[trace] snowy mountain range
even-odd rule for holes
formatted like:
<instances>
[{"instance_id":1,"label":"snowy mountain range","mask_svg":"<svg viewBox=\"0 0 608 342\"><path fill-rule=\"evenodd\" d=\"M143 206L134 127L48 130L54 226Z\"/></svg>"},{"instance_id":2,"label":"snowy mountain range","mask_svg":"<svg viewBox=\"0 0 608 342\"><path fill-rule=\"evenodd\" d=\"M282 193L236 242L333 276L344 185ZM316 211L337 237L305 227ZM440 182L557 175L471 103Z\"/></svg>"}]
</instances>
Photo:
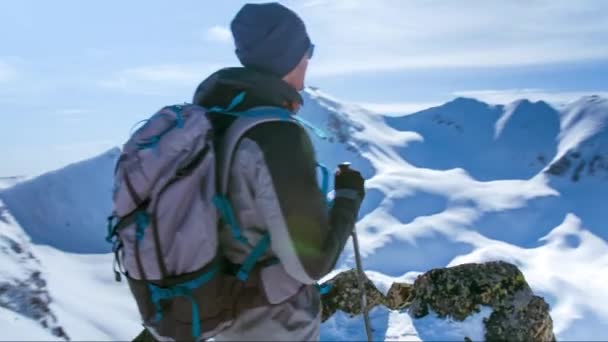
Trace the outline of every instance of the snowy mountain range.
<instances>
[{"instance_id":1,"label":"snowy mountain range","mask_svg":"<svg viewBox=\"0 0 608 342\"><path fill-rule=\"evenodd\" d=\"M507 105L492 105L468 98L458 98L443 105L400 117L387 116L341 102L316 89L307 89L301 115L329 133L329 141L313 136L319 161L331 167L347 159L367 177L367 195L357 227L367 276L384 292L394 281L413 282L417 275L432 268L503 259L518 266L534 292L549 302L557 340L608 340L608 241L607 216L602 209L608 194L608 100L593 95L558 109L544 102L517 101ZM104 224L111 207L112 170L121 150L116 148L96 157L32 179L0 178L0 339L128 340L141 331L136 308L125 283L114 283ZM375 309L371 314L376 336L387 340L459 338L481 336L479 324L488 311L459 325L434 319L414 319L405 312ZM322 325L322 340L364 339L361 319L337 315ZM339 261L339 267L330 276L355 266L350 242ZM428 329L445 331L445 335L429 335Z\"/></svg>"}]
</instances>

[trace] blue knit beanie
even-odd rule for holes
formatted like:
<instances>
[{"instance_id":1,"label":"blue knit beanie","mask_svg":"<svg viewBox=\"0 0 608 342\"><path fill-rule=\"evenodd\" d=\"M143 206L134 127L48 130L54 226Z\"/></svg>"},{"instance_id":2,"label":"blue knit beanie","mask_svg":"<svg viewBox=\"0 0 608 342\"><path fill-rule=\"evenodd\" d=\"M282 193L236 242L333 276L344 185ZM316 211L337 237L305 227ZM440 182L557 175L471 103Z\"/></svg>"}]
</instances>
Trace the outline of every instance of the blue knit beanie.
<instances>
[{"instance_id":1,"label":"blue knit beanie","mask_svg":"<svg viewBox=\"0 0 608 342\"><path fill-rule=\"evenodd\" d=\"M230 24L236 47L236 54L243 66L283 77L296 67L311 46L311 42L306 30L304 22L292 11L279 3L268 3L264 4L245 4Z\"/></svg>"}]
</instances>

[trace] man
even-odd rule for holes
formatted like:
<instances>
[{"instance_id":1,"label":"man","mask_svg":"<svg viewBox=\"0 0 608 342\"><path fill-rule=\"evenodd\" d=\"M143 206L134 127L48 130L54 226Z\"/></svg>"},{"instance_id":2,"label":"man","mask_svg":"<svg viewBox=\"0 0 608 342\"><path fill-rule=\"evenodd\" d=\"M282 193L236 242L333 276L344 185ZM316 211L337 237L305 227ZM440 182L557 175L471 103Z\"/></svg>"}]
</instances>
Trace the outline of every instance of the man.
<instances>
[{"instance_id":1,"label":"man","mask_svg":"<svg viewBox=\"0 0 608 342\"><path fill-rule=\"evenodd\" d=\"M257 340L297 340L302 341L319 340L320 318L320 296L315 282L332 270L354 226L364 194L364 181L357 170L338 172L335 177L335 197L331 211L317 183L314 150L306 131L299 125L290 121L259 124L244 135L235 152L229 179L229 197L239 224L248 241L258 241L266 231L270 234L271 246L260 262L262 286L261 292L268 304L241 312L232 326L216 337L216 341ZM223 69L215 73L201 83L195 93L193 103L206 107L227 107L238 94L246 93L244 99L233 111L241 111L260 106L284 107L295 115L303 101L298 91L303 90L306 70L314 49L302 20L292 11L277 3L263 4L247 4L238 13L231 24L237 55L244 67ZM220 231L220 244L227 259L237 265L243 263L253 247L237 242L225 226ZM211 118L218 142L236 118L228 115L215 113Z\"/></svg>"},{"instance_id":2,"label":"man","mask_svg":"<svg viewBox=\"0 0 608 342\"><path fill-rule=\"evenodd\" d=\"M229 195L237 218L247 237L253 241L266 231L270 233L271 247L264 259L278 258L279 263L262 268L261 274L264 289L269 305L242 312L232 326L218 336L215 340L318 340L320 325L320 298L315 282L332 270L355 224L360 204L364 196L364 181L358 171L337 173L335 177L335 199L331 211L326 208L326 201L317 184L314 150L306 131L292 122L271 122L256 126L244 136L236 150L230 176ZM237 14L231 24L237 56L244 67L220 70L201 83L194 96L194 103L207 107L228 105L237 94L246 92L245 99L234 111L260 106L279 106L296 113L303 101L299 93L303 88L308 64L314 49L303 22L294 12L277 3L263 4L247 4ZM237 243L226 229L221 229L220 238L227 258L238 265L250 252ZM220 137L235 118L218 114L213 117L214 128Z\"/></svg>"}]
</instances>

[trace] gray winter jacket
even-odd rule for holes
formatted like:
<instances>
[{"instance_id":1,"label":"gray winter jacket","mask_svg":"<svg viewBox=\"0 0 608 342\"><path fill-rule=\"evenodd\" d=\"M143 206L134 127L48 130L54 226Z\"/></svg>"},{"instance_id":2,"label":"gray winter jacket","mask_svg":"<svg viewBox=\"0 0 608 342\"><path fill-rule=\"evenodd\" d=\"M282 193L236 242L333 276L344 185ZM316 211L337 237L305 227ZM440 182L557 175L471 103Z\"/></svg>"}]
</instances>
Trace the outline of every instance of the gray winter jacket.
<instances>
[{"instance_id":1,"label":"gray winter jacket","mask_svg":"<svg viewBox=\"0 0 608 342\"><path fill-rule=\"evenodd\" d=\"M271 248L261 261L278 258L279 262L262 268L261 275L265 295L270 305L242 312L232 327L218 336L216 340L319 340L320 298L314 283L332 270L354 226L361 200L337 195L331 210L327 209L326 200L319 189L316 174L314 149L306 131L298 124L291 122L272 122L258 125L244 135L237 147L231 167L228 194L243 233L253 245L247 247L235 241L228 229L220 228L220 242L226 257L235 264L241 264L265 232L270 232ZM194 103L207 107L225 105L239 92L246 91L246 100L237 111L259 106L279 106L298 109L303 101L294 89L278 78L242 68L229 68L215 73L199 86L194 97ZM218 113L212 120L220 141L229 137L222 137L234 119Z\"/></svg>"}]
</instances>

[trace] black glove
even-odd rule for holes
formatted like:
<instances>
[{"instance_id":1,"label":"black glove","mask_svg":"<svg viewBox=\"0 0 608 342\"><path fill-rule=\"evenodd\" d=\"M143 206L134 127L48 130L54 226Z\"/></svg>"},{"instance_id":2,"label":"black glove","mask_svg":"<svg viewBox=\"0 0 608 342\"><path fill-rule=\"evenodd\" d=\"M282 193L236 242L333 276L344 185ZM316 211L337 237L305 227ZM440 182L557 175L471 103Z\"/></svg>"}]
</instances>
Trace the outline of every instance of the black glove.
<instances>
[{"instance_id":1,"label":"black glove","mask_svg":"<svg viewBox=\"0 0 608 342\"><path fill-rule=\"evenodd\" d=\"M356 191L362 201L365 195L365 190L364 186L365 180L361 175L359 171L349 168L351 167L345 166L347 167L340 167L335 173L335 177L334 181L336 191L344 189L352 190Z\"/></svg>"}]
</instances>

